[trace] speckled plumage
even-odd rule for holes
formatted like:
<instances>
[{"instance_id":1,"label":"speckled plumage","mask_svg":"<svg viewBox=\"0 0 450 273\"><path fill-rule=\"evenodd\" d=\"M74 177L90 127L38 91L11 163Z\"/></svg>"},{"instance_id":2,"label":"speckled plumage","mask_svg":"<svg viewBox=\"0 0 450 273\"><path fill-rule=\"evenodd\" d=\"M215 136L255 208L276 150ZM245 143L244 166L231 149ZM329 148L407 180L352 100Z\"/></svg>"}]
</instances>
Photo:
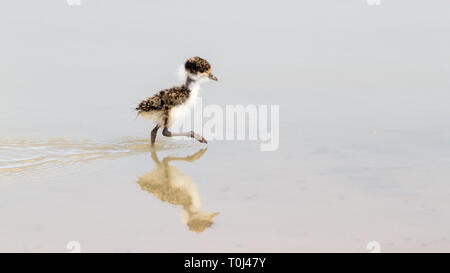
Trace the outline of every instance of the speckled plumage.
<instances>
[{"instance_id":1,"label":"speckled plumage","mask_svg":"<svg viewBox=\"0 0 450 273\"><path fill-rule=\"evenodd\" d=\"M192 57L186 61L184 66L186 73L185 83L181 86L173 87L169 89L164 89L146 100L142 101L136 108L139 115L154 121L157 125L152 133L152 145L159 127L164 127L163 135L168 136L174 135L167 130L173 123L182 118L189 108L192 107L198 94L198 83L203 80L208 79L217 81L217 79L211 72L211 65L205 60L199 57ZM192 132L183 134L195 138L201 142L205 142L207 141Z\"/></svg>"},{"instance_id":2,"label":"speckled plumage","mask_svg":"<svg viewBox=\"0 0 450 273\"><path fill-rule=\"evenodd\" d=\"M146 100L142 101L136 109L136 110L141 111L163 111L168 110L172 107L184 103L188 99L191 91L184 85L179 87L175 87L168 89L163 90Z\"/></svg>"},{"instance_id":3,"label":"speckled plumage","mask_svg":"<svg viewBox=\"0 0 450 273\"><path fill-rule=\"evenodd\" d=\"M194 74L201 73L210 73L211 71L211 65L205 60L199 57L192 57L186 61L185 66L186 71L187 71Z\"/></svg>"}]
</instances>

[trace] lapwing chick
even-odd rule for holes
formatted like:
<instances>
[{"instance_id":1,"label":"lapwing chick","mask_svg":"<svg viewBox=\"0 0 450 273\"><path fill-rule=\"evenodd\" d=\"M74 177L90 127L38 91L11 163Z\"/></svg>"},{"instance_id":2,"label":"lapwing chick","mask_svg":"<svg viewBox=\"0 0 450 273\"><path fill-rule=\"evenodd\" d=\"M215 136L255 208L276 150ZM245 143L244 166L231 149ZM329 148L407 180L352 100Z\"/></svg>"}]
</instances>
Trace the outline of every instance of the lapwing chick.
<instances>
[{"instance_id":1,"label":"lapwing chick","mask_svg":"<svg viewBox=\"0 0 450 273\"><path fill-rule=\"evenodd\" d=\"M148 99L141 102L136 109L138 111L138 115L151 120L157 125L151 132L151 145L154 145L159 128L163 128L162 134L167 137L178 136L186 136L197 140L202 143L208 143L205 139L192 131L183 133L173 133L168 130L175 122L182 119L185 115L195 103L199 90L199 84L204 81L209 80L218 80L211 72L211 66L206 60L199 57L192 57L186 61L184 66L185 74L184 84L182 85L163 90Z\"/></svg>"}]
</instances>

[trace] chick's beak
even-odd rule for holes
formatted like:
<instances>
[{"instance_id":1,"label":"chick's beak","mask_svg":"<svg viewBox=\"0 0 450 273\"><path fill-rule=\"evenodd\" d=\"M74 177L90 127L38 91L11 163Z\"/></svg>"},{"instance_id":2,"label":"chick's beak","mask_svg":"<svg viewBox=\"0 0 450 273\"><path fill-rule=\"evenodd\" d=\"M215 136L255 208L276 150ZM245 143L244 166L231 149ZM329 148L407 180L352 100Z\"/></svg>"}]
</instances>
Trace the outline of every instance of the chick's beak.
<instances>
[{"instance_id":1,"label":"chick's beak","mask_svg":"<svg viewBox=\"0 0 450 273\"><path fill-rule=\"evenodd\" d=\"M208 76L209 79L216 81L218 81L217 77L215 77L211 72Z\"/></svg>"}]
</instances>

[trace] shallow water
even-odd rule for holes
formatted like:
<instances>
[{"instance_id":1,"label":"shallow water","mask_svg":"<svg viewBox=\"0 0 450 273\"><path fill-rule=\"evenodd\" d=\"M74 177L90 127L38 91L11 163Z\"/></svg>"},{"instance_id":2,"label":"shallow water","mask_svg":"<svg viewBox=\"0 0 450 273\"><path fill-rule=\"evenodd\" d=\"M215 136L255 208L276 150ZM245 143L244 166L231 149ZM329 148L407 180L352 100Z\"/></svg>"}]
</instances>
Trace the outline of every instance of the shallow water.
<instances>
[{"instance_id":1,"label":"shallow water","mask_svg":"<svg viewBox=\"0 0 450 273\"><path fill-rule=\"evenodd\" d=\"M379 241L383 251L446 251L450 243L447 234L450 195L445 177L449 175L447 159L436 160L431 164L421 158L393 156L343 145L316 146L311 143L298 146L295 150L282 148L276 152L259 153L257 142L213 142L203 146L189 141L173 141L160 139L154 152L144 140L97 142L81 141L21 142L20 146L36 147L43 156L41 147L45 147L46 164L26 164L26 168L16 168L2 174L0 210L2 214L2 251L67 251L66 244L71 241L79 242L83 251L112 251L125 252L148 251L289 251L350 251L365 252L368 241ZM308 137L300 136L301 142L308 143Z\"/></svg>"},{"instance_id":2,"label":"shallow water","mask_svg":"<svg viewBox=\"0 0 450 273\"><path fill-rule=\"evenodd\" d=\"M144 139L129 139L110 141L71 141L64 139L55 139L39 141L35 140L3 141L0 145L0 174L6 175L21 174L27 171L38 170L48 167L54 167L62 165L67 165L99 159L109 159L131 155L150 151L148 140ZM154 149L172 149L184 147L182 144L165 143L165 146L155 145Z\"/></svg>"}]
</instances>

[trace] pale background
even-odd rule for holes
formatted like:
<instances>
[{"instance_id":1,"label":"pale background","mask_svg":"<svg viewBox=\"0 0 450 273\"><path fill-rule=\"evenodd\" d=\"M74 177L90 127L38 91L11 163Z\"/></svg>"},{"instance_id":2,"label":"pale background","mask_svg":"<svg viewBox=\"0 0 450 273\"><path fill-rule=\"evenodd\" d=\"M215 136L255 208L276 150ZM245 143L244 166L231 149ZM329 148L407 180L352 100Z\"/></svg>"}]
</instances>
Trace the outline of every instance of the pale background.
<instances>
[{"instance_id":1,"label":"pale background","mask_svg":"<svg viewBox=\"0 0 450 273\"><path fill-rule=\"evenodd\" d=\"M205 210L220 211L213 226L201 234L193 234L179 221L181 210L141 191L136 182L138 177L154 167L147 151L120 158L77 163L69 166L0 176L0 251L65 251L67 241L79 240L84 251L365 251L366 242L379 241L383 251L450 251L450 156L450 77L450 1L382 0L382 6L368 6L365 0L333 1L195 1L81 0L81 6L68 6L64 0L2 0L0 5L0 127L4 165L11 158L8 141L56 138L102 140L108 141L124 137L147 139L151 124L135 118L134 107L140 100L176 83L176 68L189 57L199 55L210 61L219 82L206 84L202 92L204 104L280 104L280 150L267 153L259 152L259 142L213 141L204 156L194 163L173 163L196 182ZM191 152L178 151L186 156L197 150L192 142ZM24 146L21 156L31 149Z\"/></svg>"}]
</instances>

